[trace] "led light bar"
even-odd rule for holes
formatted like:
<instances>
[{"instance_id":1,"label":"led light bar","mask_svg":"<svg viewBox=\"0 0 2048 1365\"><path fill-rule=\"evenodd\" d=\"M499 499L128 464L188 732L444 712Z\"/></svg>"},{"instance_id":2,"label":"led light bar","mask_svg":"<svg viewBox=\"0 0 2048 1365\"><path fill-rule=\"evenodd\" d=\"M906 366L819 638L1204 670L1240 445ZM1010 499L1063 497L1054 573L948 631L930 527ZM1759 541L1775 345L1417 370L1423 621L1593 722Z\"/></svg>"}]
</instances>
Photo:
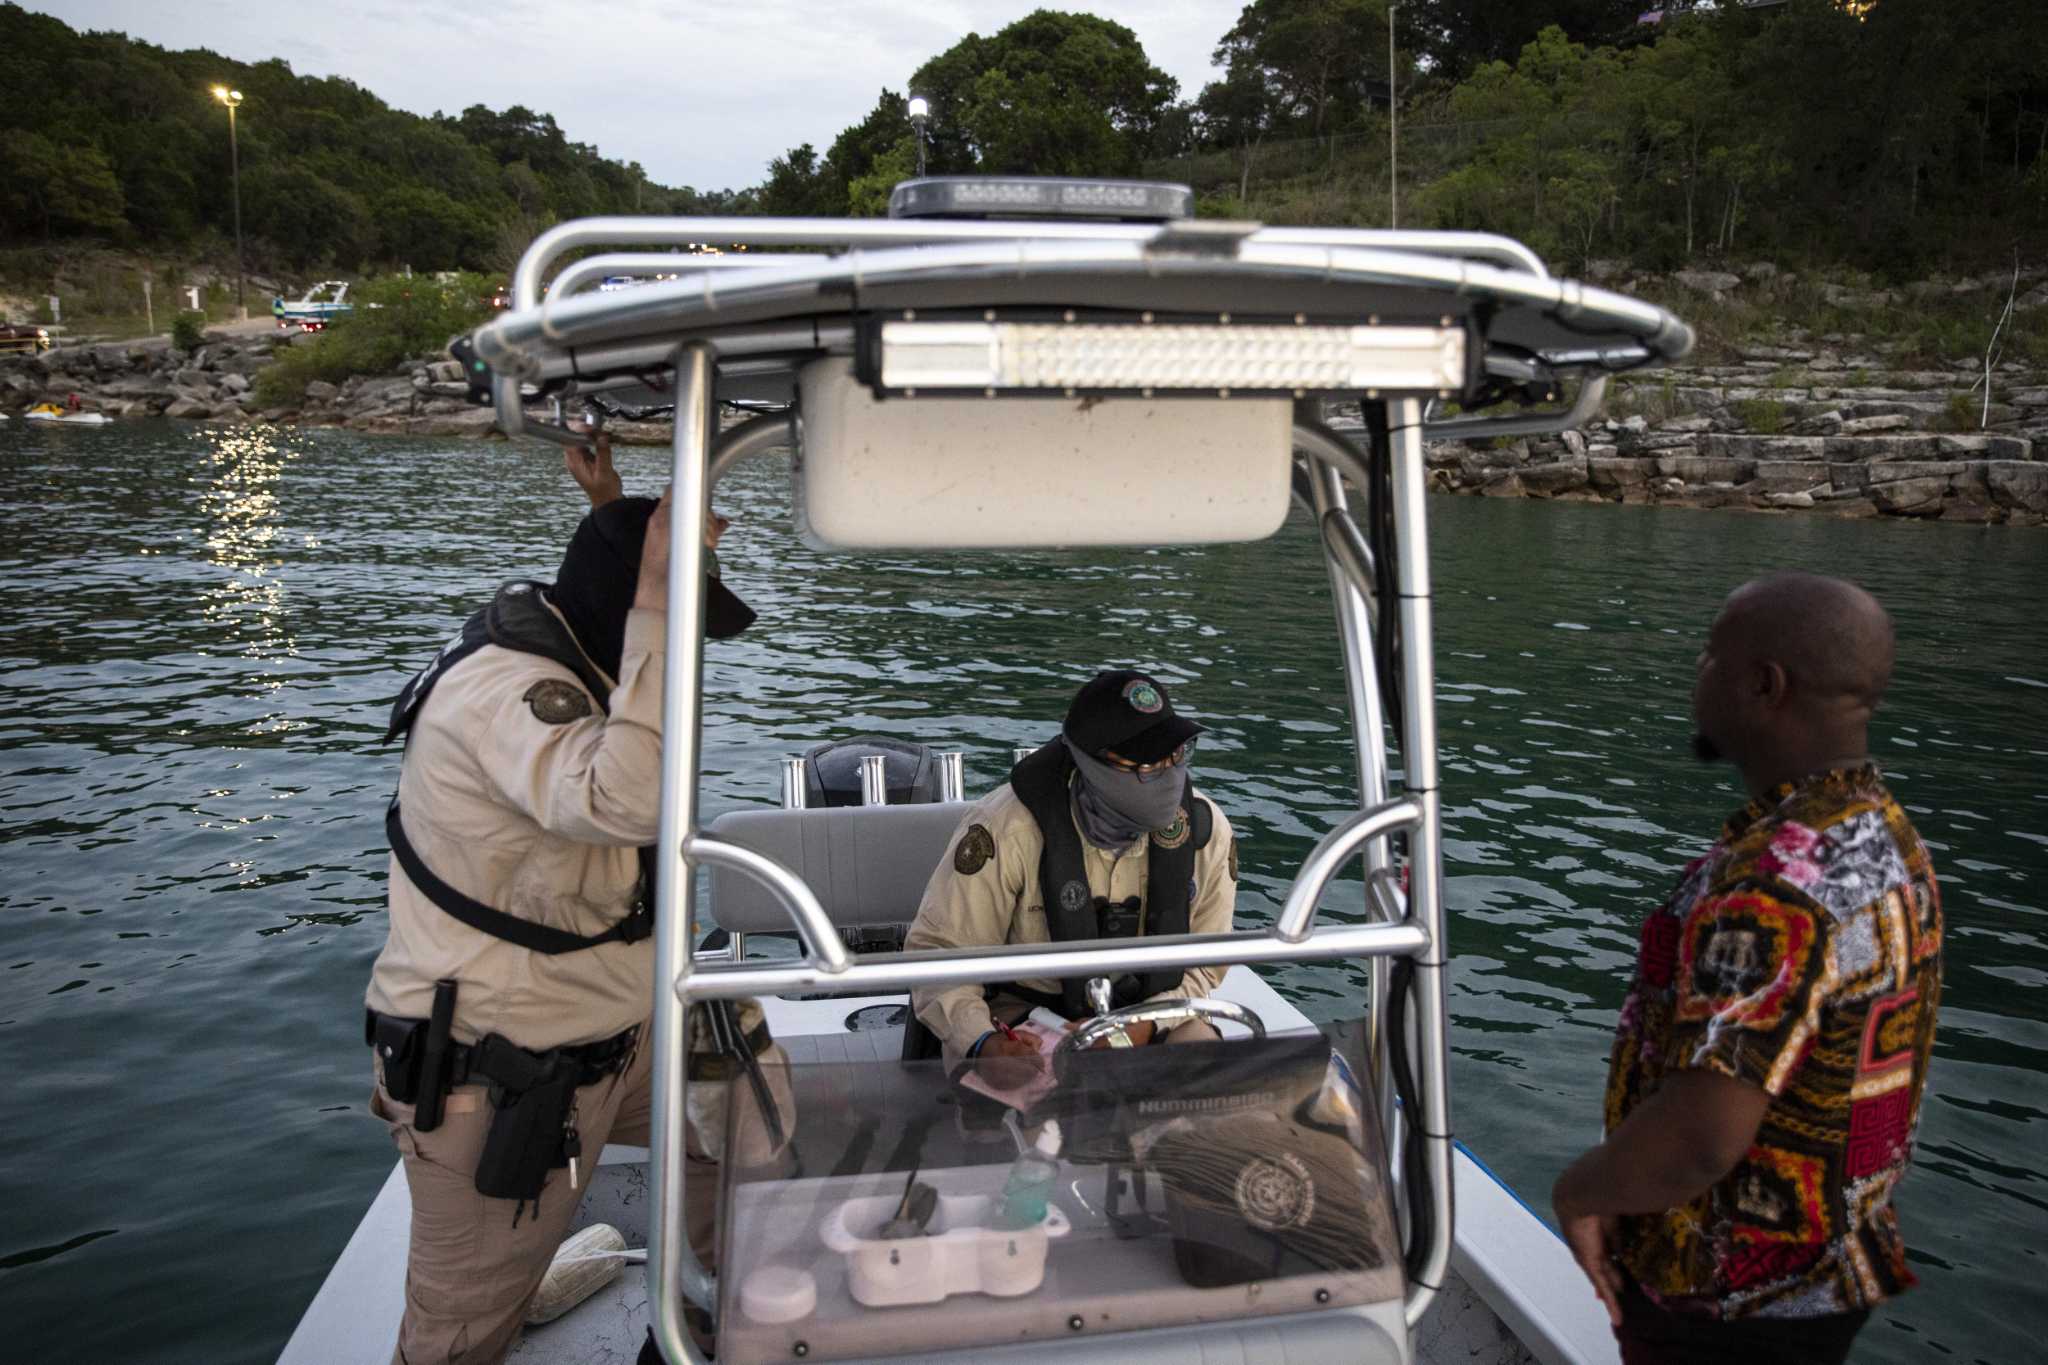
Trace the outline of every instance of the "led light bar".
<instances>
[{"instance_id":1,"label":"led light bar","mask_svg":"<svg viewBox=\"0 0 2048 1365\"><path fill-rule=\"evenodd\" d=\"M1008 177L929 177L902 182L892 190L888 216L900 219L931 218L1067 217L1137 221L1166 221L1193 217L1195 196L1187 185L1170 183L1120 180L1012 176Z\"/></svg>"},{"instance_id":2,"label":"led light bar","mask_svg":"<svg viewBox=\"0 0 2048 1365\"><path fill-rule=\"evenodd\" d=\"M896 393L1021 391L1171 393L1282 392L1423 392L1442 395L1463 392L1467 382L1467 333L1458 326L1234 324L1117 324L1037 322L886 321L879 326L878 389Z\"/></svg>"}]
</instances>

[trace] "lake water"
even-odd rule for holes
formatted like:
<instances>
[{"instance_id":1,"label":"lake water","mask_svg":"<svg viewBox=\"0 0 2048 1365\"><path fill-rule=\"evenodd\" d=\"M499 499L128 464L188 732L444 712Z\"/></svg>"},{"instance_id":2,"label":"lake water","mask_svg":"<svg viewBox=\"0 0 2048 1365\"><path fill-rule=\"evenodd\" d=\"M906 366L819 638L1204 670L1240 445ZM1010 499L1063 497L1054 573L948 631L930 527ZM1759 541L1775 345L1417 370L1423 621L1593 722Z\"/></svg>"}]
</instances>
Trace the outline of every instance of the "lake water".
<instances>
[{"instance_id":1,"label":"lake water","mask_svg":"<svg viewBox=\"0 0 2048 1365\"><path fill-rule=\"evenodd\" d=\"M0 1153L0 1314L8 1359L256 1361L274 1356L392 1163L392 1148L365 1110L362 986L383 936L381 816L398 761L379 741L393 692L502 577L549 575L582 503L550 451L321 432L207 430L164 423L57 431L0 425L0 868ZM2048 536L2032 531L1439 498L1432 501L1454 991L1454 1114L1460 1135L1542 1209L1555 1171L1596 1135L1605 1052L1632 958L1635 921L1741 798L1731 776L1685 757L1691 661L1727 588L1770 566L1855 575L1893 608L1901 661L1875 746L1939 864L1949 925L1946 995L1917 1163L1899 1198L1921 1288L1882 1311L1859 1345L1858 1361L2034 1359L2048 1331L2044 1079L2048 1072ZM1311 842L1352 805L1343 692L1323 573L1301 514L1269 545L1117 554L833 559L794 544L780 466L743 467L719 504L740 521L721 551L729 578L763 613L743 641L710 646L704 793L710 812L775 800L777 759L821 738L880 731L966 749L970 793L1001 780L1011 748L1049 736L1076 681L1101 665L1155 666L1209 726L1196 766L1243 836L1241 925L1265 922ZM1320 1019L1358 1009L1360 972L1321 966L1279 973L1280 988ZM652 492L664 454L625 452L629 487Z\"/></svg>"}]
</instances>

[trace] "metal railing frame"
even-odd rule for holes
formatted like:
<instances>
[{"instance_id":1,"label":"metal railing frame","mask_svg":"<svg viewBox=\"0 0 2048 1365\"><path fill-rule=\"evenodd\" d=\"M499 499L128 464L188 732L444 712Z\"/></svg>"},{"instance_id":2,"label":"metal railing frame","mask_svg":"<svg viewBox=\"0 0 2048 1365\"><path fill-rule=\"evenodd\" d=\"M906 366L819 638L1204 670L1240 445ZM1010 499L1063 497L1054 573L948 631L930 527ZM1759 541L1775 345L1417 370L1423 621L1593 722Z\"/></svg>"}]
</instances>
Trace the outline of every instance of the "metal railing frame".
<instances>
[{"instance_id":1,"label":"metal railing frame","mask_svg":"<svg viewBox=\"0 0 2048 1365\"><path fill-rule=\"evenodd\" d=\"M865 992L1043 976L1091 976L1229 962L1250 964L1402 956L1414 958L1419 1092L1415 1140L1424 1141L1436 1214L1422 1274L1410 1287L1404 1314L1412 1327L1441 1286L1452 1248L1453 1212L1435 724L1420 401L1390 401L1398 602L1376 604L1401 614L1406 769L1400 800L1378 801L1385 778L1365 590L1324 542L1346 648L1347 696L1353 705L1361 810L1318 844L1282 914L1270 930L1154 938L1083 948L1017 944L989 950L875 954L852 960L815 895L795 873L775 860L703 834L697 829L703 669L703 535L716 450L766 449L779 419L758 419L714 441L713 348L697 339L674 350L676 413L671 476L671 538L661 801L656 955L655 1056L649 1173L655 1214L649 1235L648 1274L653 1336L669 1360L703 1365L681 1317L684 1298L717 1312L717 1281L695 1257L685 1232L688 1015L694 1001L789 993L822 986ZM715 862L759 878L779 893L806 945L801 962L705 964L695 960L694 869ZM1340 867L1357 852L1367 858L1367 918L1380 920L1370 888L1386 866L1386 837L1398 830L1410 838L1410 890L1399 921L1315 926L1316 900ZM1352 447L1324 431L1304 439L1296 436L1312 459L1312 495L1324 515L1348 519L1340 472L1365 468ZM1334 440L1350 458L1327 449Z\"/></svg>"}]
</instances>

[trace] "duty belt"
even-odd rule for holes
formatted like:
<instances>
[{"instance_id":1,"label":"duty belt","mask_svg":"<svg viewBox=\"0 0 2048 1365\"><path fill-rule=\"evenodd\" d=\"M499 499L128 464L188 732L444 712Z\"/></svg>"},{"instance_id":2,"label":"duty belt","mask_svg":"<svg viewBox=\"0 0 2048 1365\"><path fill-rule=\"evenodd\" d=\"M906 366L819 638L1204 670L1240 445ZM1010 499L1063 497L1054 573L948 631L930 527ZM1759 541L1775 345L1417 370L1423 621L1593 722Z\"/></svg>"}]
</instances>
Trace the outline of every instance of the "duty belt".
<instances>
[{"instance_id":1,"label":"duty belt","mask_svg":"<svg viewBox=\"0 0 2048 1365\"><path fill-rule=\"evenodd\" d=\"M627 1065L638 1039L639 1025L610 1038L591 1043L556 1049L567 1063L578 1068L578 1086L593 1084ZM504 1048L525 1052L494 1034L476 1044L450 1043L449 1088L468 1083L502 1083L509 1078L493 1074L492 1058ZM739 1060L726 1052L691 1052L688 1071L690 1080L727 1081L739 1074ZM765 1018L743 1036L748 1053L758 1058L774 1042ZM365 1042L375 1048L380 1017L400 1023L413 1023L366 1009ZM389 1047L379 1047L380 1058L387 1063L394 1061Z\"/></svg>"}]
</instances>

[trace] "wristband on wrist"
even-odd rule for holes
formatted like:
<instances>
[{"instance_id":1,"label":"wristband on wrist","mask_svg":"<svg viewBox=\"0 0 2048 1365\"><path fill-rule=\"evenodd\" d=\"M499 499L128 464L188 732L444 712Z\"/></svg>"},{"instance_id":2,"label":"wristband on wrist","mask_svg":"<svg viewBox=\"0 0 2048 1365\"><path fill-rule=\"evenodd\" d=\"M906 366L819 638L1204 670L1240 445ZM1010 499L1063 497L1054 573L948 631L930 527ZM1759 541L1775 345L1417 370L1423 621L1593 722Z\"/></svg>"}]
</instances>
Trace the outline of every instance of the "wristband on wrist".
<instances>
[{"instance_id":1,"label":"wristband on wrist","mask_svg":"<svg viewBox=\"0 0 2048 1365\"><path fill-rule=\"evenodd\" d=\"M977 1056L988 1039L993 1036L995 1031L991 1029L983 1033L971 1046L964 1055L971 1058Z\"/></svg>"}]
</instances>

